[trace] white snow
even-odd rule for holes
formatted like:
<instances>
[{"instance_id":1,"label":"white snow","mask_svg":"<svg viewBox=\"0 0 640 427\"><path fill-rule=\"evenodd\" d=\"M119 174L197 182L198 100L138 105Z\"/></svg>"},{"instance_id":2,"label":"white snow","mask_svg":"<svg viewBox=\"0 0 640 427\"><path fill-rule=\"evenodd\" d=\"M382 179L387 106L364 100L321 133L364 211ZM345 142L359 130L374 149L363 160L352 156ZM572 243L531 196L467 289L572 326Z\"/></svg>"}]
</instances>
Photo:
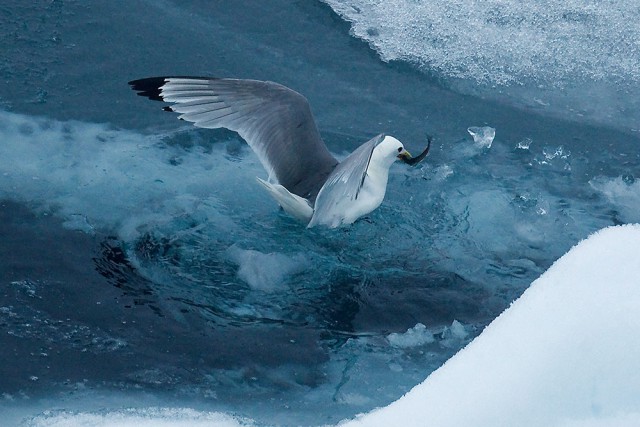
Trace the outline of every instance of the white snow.
<instances>
[{"instance_id":1,"label":"white snow","mask_svg":"<svg viewBox=\"0 0 640 427\"><path fill-rule=\"evenodd\" d=\"M400 60L410 62L454 77L471 78L480 83L501 84L512 82L521 83L529 78L551 85L578 78L600 79L625 77L638 81L640 72L634 65L640 59L640 53L631 40L640 38L640 29L635 24L639 11L634 0L618 0L615 8L599 7L597 2L570 0L559 2L544 0L524 3L513 0L489 0L481 2L453 0L434 2L419 2L404 0L394 2L361 0L323 0L340 16L351 23L351 34L367 41L378 53L384 61ZM537 104L544 104L546 100L536 99Z\"/></svg>"},{"instance_id":2,"label":"white snow","mask_svg":"<svg viewBox=\"0 0 640 427\"><path fill-rule=\"evenodd\" d=\"M233 427L247 427L253 425L250 421L236 418L225 414L213 412L202 412L187 408L147 408L112 411L106 411L101 413L79 412L63 412L36 417L30 421L29 426L38 427L61 427L80 426L103 427L111 426L128 427L162 427L166 426L177 427L196 427L200 426Z\"/></svg>"},{"instance_id":3,"label":"white snow","mask_svg":"<svg viewBox=\"0 0 640 427\"><path fill-rule=\"evenodd\" d=\"M388 406L342 424L349 426L495 426L640 426L640 339L635 338L640 330L640 224L607 228L589 237L567 253L536 281L515 303L493 322L470 344L402 398Z\"/></svg>"}]
</instances>

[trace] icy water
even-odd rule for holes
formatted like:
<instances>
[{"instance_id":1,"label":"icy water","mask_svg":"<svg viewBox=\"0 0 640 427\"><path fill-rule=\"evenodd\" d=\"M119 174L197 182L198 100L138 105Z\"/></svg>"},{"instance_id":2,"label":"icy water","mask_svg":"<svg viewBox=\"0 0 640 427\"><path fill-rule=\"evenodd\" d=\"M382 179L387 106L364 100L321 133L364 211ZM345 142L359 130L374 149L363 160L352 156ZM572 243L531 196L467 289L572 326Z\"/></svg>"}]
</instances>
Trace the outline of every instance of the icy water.
<instances>
[{"instance_id":1,"label":"icy water","mask_svg":"<svg viewBox=\"0 0 640 427\"><path fill-rule=\"evenodd\" d=\"M442 2L441 8L427 2L159 1L98 1L4 2L0 7L0 287L0 410L15 424L32 425L62 411L106 411L133 407L168 406L237 413L267 424L312 425L332 423L396 400L472 339L554 261L587 234L608 225L640 221L640 152L638 7L630 0L608 9L595 2L567 2L563 7L541 0L524 7L518 2L496 2L481 10L472 1ZM420 167L393 166L384 205L354 225L339 230L306 229L280 211L254 180L266 175L250 149L232 132L194 129L134 94L126 84L130 79L163 74L220 76L275 80L307 96L329 149L341 157L378 132L395 135L413 152L423 149L428 134L435 136L431 154ZM478 138L489 127L495 130L495 139Z\"/></svg>"}]
</instances>

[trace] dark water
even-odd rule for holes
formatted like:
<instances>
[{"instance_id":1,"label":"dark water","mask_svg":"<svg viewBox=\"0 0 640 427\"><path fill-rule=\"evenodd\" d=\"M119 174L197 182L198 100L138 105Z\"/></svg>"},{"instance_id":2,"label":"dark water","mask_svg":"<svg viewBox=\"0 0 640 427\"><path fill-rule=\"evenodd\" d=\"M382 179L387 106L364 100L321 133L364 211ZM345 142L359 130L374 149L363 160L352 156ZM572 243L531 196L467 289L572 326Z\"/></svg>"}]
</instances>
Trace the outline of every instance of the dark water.
<instances>
[{"instance_id":1,"label":"dark water","mask_svg":"<svg viewBox=\"0 0 640 427\"><path fill-rule=\"evenodd\" d=\"M0 47L5 54L1 62L0 177L0 410L27 405L26 417L52 408L88 410L162 404L238 413L264 421L291 425L330 423L396 400L475 336L557 258L591 232L611 224L638 221L640 160L637 133L613 121L595 126L587 120L462 94L448 88L446 76L428 74L403 61L384 62L363 42L348 35L351 27L323 3L283 1L167 1L99 2L53 1L34 5L6 1L0 8ZM282 213L253 181L264 173L250 150L231 132L194 130L132 93L125 83L134 78L164 74L240 77L279 81L303 93L310 101L322 135L331 150L341 155L378 132L390 133L418 152L429 134L435 135L435 147L420 169L393 168L385 201L379 210L350 227L338 230L306 230ZM475 146L466 128L489 125L497 130L491 148ZM429 339L401 346L388 337L425 324Z\"/></svg>"}]
</instances>

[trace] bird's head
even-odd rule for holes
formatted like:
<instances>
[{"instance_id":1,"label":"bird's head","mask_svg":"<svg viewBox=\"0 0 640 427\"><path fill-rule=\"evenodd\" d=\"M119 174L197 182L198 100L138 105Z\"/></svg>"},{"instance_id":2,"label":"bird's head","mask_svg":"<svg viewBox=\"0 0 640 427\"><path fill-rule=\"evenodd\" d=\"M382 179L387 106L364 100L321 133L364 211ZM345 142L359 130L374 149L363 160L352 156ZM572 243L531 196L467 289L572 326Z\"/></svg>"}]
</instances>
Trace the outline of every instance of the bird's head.
<instances>
[{"instance_id":1,"label":"bird's head","mask_svg":"<svg viewBox=\"0 0 640 427\"><path fill-rule=\"evenodd\" d=\"M431 143L431 136L428 137L428 144L425 150L419 155L414 158L399 140L391 136L387 135L379 145L379 149L383 152L385 156L393 161L400 159L405 163L414 166L424 159L428 153Z\"/></svg>"},{"instance_id":2,"label":"bird's head","mask_svg":"<svg viewBox=\"0 0 640 427\"><path fill-rule=\"evenodd\" d=\"M403 144L397 139L389 135L385 135L382 141L375 147L375 156L388 166L398 159L412 158L411 157L410 153L405 149Z\"/></svg>"}]
</instances>

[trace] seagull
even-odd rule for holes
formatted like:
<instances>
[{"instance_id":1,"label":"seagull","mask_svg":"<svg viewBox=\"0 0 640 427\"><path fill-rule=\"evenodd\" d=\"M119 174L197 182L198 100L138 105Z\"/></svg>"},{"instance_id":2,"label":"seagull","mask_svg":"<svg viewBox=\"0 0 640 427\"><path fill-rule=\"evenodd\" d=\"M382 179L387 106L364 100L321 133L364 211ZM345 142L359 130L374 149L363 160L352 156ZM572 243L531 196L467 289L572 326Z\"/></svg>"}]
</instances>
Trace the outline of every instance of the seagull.
<instances>
[{"instance_id":1,"label":"seagull","mask_svg":"<svg viewBox=\"0 0 640 427\"><path fill-rule=\"evenodd\" d=\"M417 157L412 157L400 141L390 135L380 134L361 145L340 163L330 152L320 136L307 99L296 91L277 83L257 80L202 77L169 77L144 78L130 81L129 85L141 96L171 104L162 109L180 114L178 118L192 123L199 128L225 128L237 132L255 152L268 174L268 180L256 179L286 212L309 227L318 226L334 228L350 224L379 207L385 196L390 166L399 159L410 165L417 165L427 154L432 140L429 136L427 148Z\"/></svg>"}]
</instances>

